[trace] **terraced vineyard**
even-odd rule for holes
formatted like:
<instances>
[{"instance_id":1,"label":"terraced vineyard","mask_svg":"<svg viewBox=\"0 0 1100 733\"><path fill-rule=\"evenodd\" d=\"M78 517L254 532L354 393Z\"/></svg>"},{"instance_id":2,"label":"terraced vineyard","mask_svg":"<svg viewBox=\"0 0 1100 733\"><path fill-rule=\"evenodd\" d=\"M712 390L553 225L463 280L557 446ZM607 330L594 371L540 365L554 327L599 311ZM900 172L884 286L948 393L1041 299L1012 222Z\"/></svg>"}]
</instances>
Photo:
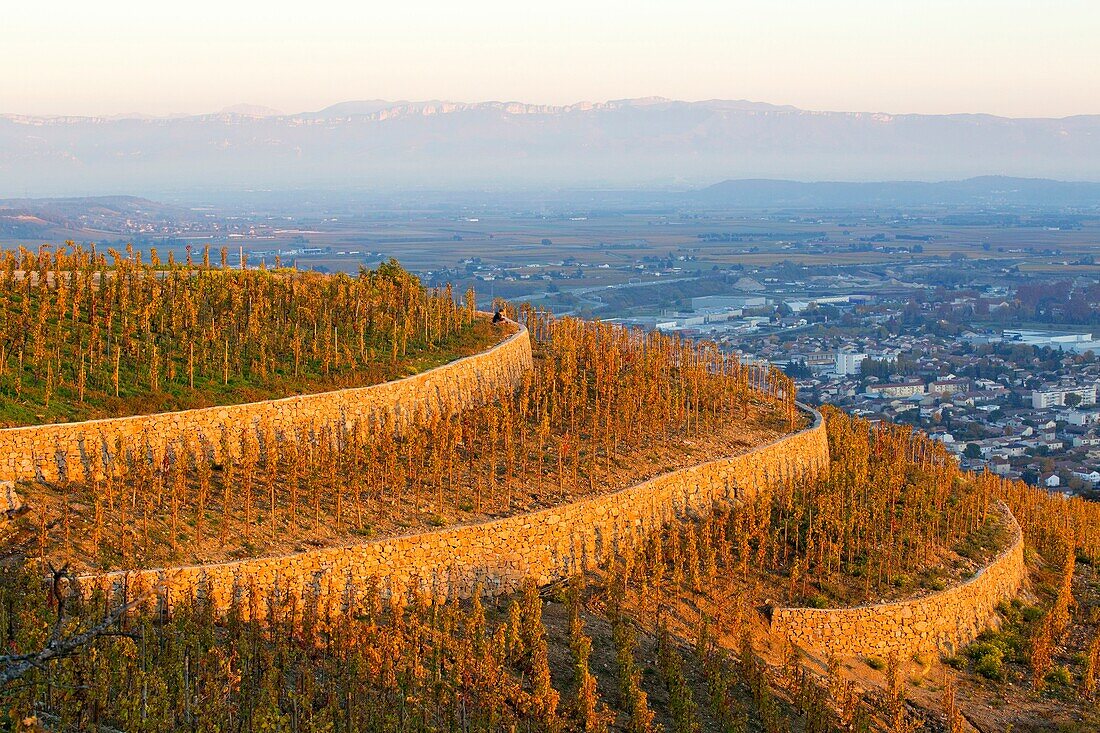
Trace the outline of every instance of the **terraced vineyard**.
<instances>
[{"instance_id":1,"label":"terraced vineyard","mask_svg":"<svg viewBox=\"0 0 1100 733\"><path fill-rule=\"evenodd\" d=\"M7 262L7 302L40 309L46 328L25 343L69 344L34 356L33 365L71 401L74 373L58 365L79 354L104 390L105 337L91 338L100 308L108 308L134 366L165 353L163 379L179 384L182 336L165 301L193 288L221 288L240 276L258 314L302 293L387 293L375 314L374 348L352 336L362 318L332 307L333 339L309 368L330 387L366 384L418 337L423 363L448 362L410 380L319 398L339 408L273 412L260 408L179 414L177 433L116 432L48 477L37 454L14 488L26 506L5 526L0 635L9 652L0 669L7 727L52 730L893 730L1024 730L1048 723L1093 730L1100 659L1100 611L1092 565L1100 551L1100 511L1084 501L1055 499L1021 484L960 472L941 447L919 434L826 411L823 418L797 407L791 382L778 372L746 365L712 347L509 307L510 325L489 325L445 294L429 294L393 266L351 279L282 272L232 274L208 266L112 265L81 251L43 263L25 252ZM259 380L269 358L286 370L305 316L237 321L240 377ZM137 291L155 317L132 324L135 311L105 305L104 294ZM450 340L484 338L485 353L455 362ZM194 389L209 401L225 398L200 380ZM195 372L217 381L207 352ZM875 647L868 628L890 641Z\"/></svg>"},{"instance_id":2,"label":"terraced vineyard","mask_svg":"<svg viewBox=\"0 0 1100 733\"><path fill-rule=\"evenodd\" d=\"M287 270L264 271L227 269L223 248L220 267L212 262L209 246L197 262L162 262L154 249L145 260L140 252L96 251L78 247L0 253L0 420L1 427L131 415L255 401L338 388L375 384L484 350L500 336L484 319L475 319L471 292L461 308L448 291L430 292L393 261L353 278Z\"/></svg>"}]
</instances>

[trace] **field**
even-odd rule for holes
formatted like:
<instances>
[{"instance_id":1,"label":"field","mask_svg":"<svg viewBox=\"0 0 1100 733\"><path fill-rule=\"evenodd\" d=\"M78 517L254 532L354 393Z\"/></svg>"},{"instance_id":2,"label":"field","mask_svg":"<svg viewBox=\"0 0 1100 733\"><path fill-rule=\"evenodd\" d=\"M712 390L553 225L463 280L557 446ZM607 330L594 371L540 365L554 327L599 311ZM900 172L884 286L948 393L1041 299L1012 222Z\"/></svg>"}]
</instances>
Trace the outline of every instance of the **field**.
<instances>
[{"instance_id":1,"label":"field","mask_svg":"<svg viewBox=\"0 0 1100 733\"><path fill-rule=\"evenodd\" d=\"M710 208L671 197L615 196L606 193L587 197L578 193L537 203L527 199L487 203L474 197L441 198L437 204L369 200L356 205L338 198L327 207L284 201L230 216L225 225L237 232L228 239L223 230L189 231L185 240L165 236L159 247L183 259L185 244L228 246L230 264L237 266L242 251L252 263L273 266L276 255L302 269L352 272L394 257L432 283L452 282L458 292L474 285L485 304L497 297L555 304L555 312L575 311L605 318L658 313L669 304L660 295L620 308L599 304L601 290L683 279L686 296L707 294L716 275L727 293L741 271L789 264L856 273L929 275L962 263L974 267L972 281L1002 278L1006 272L1025 277L1093 275L1100 242L1100 219L1086 212L1012 208L981 210L940 207L814 210ZM87 242L102 240L102 232L86 231L72 237ZM577 296L579 301L561 300L556 292Z\"/></svg>"},{"instance_id":2,"label":"field","mask_svg":"<svg viewBox=\"0 0 1100 733\"><path fill-rule=\"evenodd\" d=\"M280 464L273 479L261 463L251 476L218 468L210 472L204 498L199 499L201 477L182 479L193 486L182 496L169 490L172 477L145 487L120 481L114 491L103 485L20 484L19 491L32 508L17 518L4 537L3 556L45 556L76 571L118 569L203 563L286 554L468 524L532 511L624 488L661 473L705 461L717 455L734 455L782 434L787 425L769 417L762 405L758 416L730 423L707 420L705 434L683 429L652 444L639 439L623 442L611 456L592 457L596 449L584 442L576 450L578 469L574 472L573 450L564 431L547 432L543 443L514 441L508 454L501 450L494 473L477 451L463 451L452 459L426 458L397 444L401 486L382 478L380 467L367 467L371 472L359 487L350 486L351 470L341 461L338 478L324 477L328 457L318 456L297 470ZM449 472L416 476L424 464L451 461ZM520 429L538 431L537 421L518 423ZM486 413L475 421L495 420ZM43 542L44 526L53 527ZM569 460L563 471L561 456Z\"/></svg>"}]
</instances>

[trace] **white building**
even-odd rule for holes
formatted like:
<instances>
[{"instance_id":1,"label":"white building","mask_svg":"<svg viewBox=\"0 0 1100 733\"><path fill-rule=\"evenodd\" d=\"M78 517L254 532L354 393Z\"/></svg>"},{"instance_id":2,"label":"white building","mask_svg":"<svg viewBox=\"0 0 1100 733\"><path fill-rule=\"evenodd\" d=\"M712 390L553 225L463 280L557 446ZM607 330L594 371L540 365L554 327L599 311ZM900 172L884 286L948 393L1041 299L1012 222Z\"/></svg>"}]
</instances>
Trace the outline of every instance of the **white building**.
<instances>
[{"instance_id":1,"label":"white building","mask_svg":"<svg viewBox=\"0 0 1100 733\"><path fill-rule=\"evenodd\" d=\"M1091 485L1095 485L1100 482L1100 473L1096 469L1080 471L1075 470L1071 472L1073 477L1078 478Z\"/></svg>"},{"instance_id":2,"label":"white building","mask_svg":"<svg viewBox=\"0 0 1100 733\"><path fill-rule=\"evenodd\" d=\"M763 307L768 303L765 296L729 296L715 295L711 296L692 297L691 302L692 309L696 311L711 309L715 310L752 308Z\"/></svg>"},{"instance_id":3,"label":"white building","mask_svg":"<svg viewBox=\"0 0 1100 733\"><path fill-rule=\"evenodd\" d=\"M932 382L928 386L929 392L933 394L948 395L969 391L970 383L968 379L949 378Z\"/></svg>"},{"instance_id":4,"label":"white building","mask_svg":"<svg viewBox=\"0 0 1100 733\"><path fill-rule=\"evenodd\" d=\"M1037 347L1048 347L1064 351L1070 351L1083 354L1089 351L1100 354L1100 340L1093 339L1093 334L1089 332L1045 331L1025 329L1009 329L1002 332L1003 342L1022 343Z\"/></svg>"},{"instance_id":5,"label":"white building","mask_svg":"<svg viewBox=\"0 0 1100 733\"><path fill-rule=\"evenodd\" d=\"M1100 424L1100 411L1091 411L1069 410L1063 416L1070 425L1079 426L1087 426Z\"/></svg>"},{"instance_id":6,"label":"white building","mask_svg":"<svg viewBox=\"0 0 1100 733\"><path fill-rule=\"evenodd\" d=\"M859 353L837 352L835 359L834 372L839 375L844 376L855 375L860 372L862 362L867 358L867 354L863 353Z\"/></svg>"},{"instance_id":7,"label":"white building","mask_svg":"<svg viewBox=\"0 0 1100 733\"><path fill-rule=\"evenodd\" d=\"M1090 385L1086 387L1050 386L1033 391L1032 397L1033 409L1043 409L1062 406L1066 405L1066 397L1072 394L1080 396L1079 406L1084 406L1096 404L1096 385Z\"/></svg>"},{"instance_id":8,"label":"white building","mask_svg":"<svg viewBox=\"0 0 1100 733\"><path fill-rule=\"evenodd\" d=\"M1064 350L1075 350L1084 344L1089 344L1093 342L1092 333L1086 332L1048 331L1025 329L1005 329L1002 333L1003 341L1008 342L1022 343L1038 347L1048 346L1055 349Z\"/></svg>"},{"instance_id":9,"label":"white building","mask_svg":"<svg viewBox=\"0 0 1100 733\"><path fill-rule=\"evenodd\" d=\"M886 383L869 385L865 393L870 396L884 397L889 398L902 398L925 394L925 385L921 382L908 382L906 383Z\"/></svg>"}]
</instances>

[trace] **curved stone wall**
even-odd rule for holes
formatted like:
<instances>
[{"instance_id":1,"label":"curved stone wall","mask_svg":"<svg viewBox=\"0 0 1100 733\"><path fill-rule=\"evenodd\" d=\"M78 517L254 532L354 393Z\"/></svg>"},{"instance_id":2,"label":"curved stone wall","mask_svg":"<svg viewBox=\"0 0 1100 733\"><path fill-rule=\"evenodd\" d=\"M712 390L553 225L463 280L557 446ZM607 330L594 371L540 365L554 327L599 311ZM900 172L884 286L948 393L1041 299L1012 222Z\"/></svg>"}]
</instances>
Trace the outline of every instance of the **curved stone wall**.
<instances>
[{"instance_id":1,"label":"curved stone wall","mask_svg":"<svg viewBox=\"0 0 1100 733\"><path fill-rule=\"evenodd\" d=\"M370 588L369 579L377 578L388 591L435 587L467 597L478 584L489 594L511 590L529 576L541 584L557 580L607 559L615 547L640 538L643 532L666 521L673 513L708 512L715 501L751 497L758 489L789 477L825 470L829 462L828 443L822 418L816 412L813 426L739 455L667 473L628 488L562 506L481 523L415 535L384 539L355 546L315 550L287 556L237 561L222 564L120 573L82 579L85 594L97 585L118 593L124 585L129 593L154 590L168 605L195 592L213 600L216 607L224 610L234 594L252 587L279 588L297 600L311 592L340 599L340 606Z\"/></svg>"},{"instance_id":2,"label":"curved stone wall","mask_svg":"<svg viewBox=\"0 0 1100 733\"><path fill-rule=\"evenodd\" d=\"M964 583L934 594L910 600L849 608L818 609L808 608L779 608L772 611L772 632L790 639L793 644L840 656L859 656L886 659L895 654L901 659L920 653L953 653L960 647L972 641L987 627L997 604L1015 596L1026 576L1021 529L1008 508L1000 503L999 509L1011 530L1009 545L988 565Z\"/></svg>"},{"instance_id":3,"label":"curved stone wall","mask_svg":"<svg viewBox=\"0 0 1100 733\"><path fill-rule=\"evenodd\" d=\"M252 594L252 589L276 590L297 609L314 602L337 612L380 588L387 593L422 589L468 597L479 585L485 593L496 594L513 590L527 577L543 585L604 563L617 550L677 515L708 512L715 501L746 500L775 482L828 469L828 438L820 415L814 412L814 425L743 454L666 473L630 487L562 506L470 525L282 556L206 565L111 573L80 578L81 593L90 594L97 588L116 596L141 594L169 606L196 594L210 600L218 611L224 611L236 596L242 613L263 614L265 593ZM772 612L772 632L787 636L794 644L835 654L881 657L951 650L974 639L987 625L997 604L1014 596L1025 579L1022 532L1005 505L998 506L1011 530L1010 544L988 566L958 586L918 599L844 609L779 608Z\"/></svg>"},{"instance_id":4,"label":"curved stone wall","mask_svg":"<svg viewBox=\"0 0 1100 733\"><path fill-rule=\"evenodd\" d=\"M531 342L527 330L521 326L510 338L485 351L403 379L371 386L296 396L268 401L139 416L4 429L0 429L0 481L79 479L102 471L126 444L146 445L154 452L168 450L182 440L199 441L216 460L222 460L222 445L228 445L231 451L239 450L243 433L269 425L277 436L287 437L307 435L337 424L378 423L388 415L398 428L422 415L477 406L517 387L532 364Z\"/></svg>"}]
</instances>

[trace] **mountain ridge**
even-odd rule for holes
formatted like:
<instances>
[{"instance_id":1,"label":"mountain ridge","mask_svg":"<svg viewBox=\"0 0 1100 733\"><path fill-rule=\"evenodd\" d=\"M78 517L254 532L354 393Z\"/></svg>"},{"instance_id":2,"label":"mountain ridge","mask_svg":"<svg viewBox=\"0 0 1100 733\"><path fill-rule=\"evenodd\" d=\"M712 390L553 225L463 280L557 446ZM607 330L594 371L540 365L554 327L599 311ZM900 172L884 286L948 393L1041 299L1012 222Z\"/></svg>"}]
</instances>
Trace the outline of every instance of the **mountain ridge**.
<instances>
[{"instance_id":1,"label":"mountain ridge","mask_svg":"<svg viewBox=\"0 0 1100 733\"><path fill-rule=\"evenodd\" d=\"M784 113L815 116L844 116L890 121L907 118L977 119L1015 121L1060 121L1080 119L1100 119L1100 114L1080 114L1057 117L1036 116L1012 117L979 112L931 113L908 112L902 113L867 110L844 110L814 109L749 100L713 98L693 101L651 96L600 101L583 100L563 105L532 103L515 100L488 100L469 102L444 99L418 100L394 100L374 99L341 101L317 110L287 113L262 105L247 103L233 104L213 112L183 113L156 115L138 112L111 115L35 114L0 112L0 119L61 122L138 120L143 121L170 121L228 116L277 118L390 117L402 114L445 114L476 111L498 111L508 114L544 114L548 115L595 111L609 111L627 108L698 108L730 111Z\"/></svg>"},{"instance_id":2,"label":"mountain ridge","mask_svg":"<svg viewBox=\"0 0 1100 733\"><path fill-rule=\"evenodd\" d=\"M1100 114L1058 118L1007 118L988 115L900 115L860 112L821 112L740 100L676 101L657 97L555 106L508 102L405 101L367 100L339 103L314 112L272 115L264 107L234 107L211 114L146 118L0 115L0 195L62 196L123 190L150 197L182 188L274 188L346 187L435 189L641 186L694 187L734 178L852 181L959 179L988 174L1055 179L1100 180Z\"/></svg>"}]
</instances>

